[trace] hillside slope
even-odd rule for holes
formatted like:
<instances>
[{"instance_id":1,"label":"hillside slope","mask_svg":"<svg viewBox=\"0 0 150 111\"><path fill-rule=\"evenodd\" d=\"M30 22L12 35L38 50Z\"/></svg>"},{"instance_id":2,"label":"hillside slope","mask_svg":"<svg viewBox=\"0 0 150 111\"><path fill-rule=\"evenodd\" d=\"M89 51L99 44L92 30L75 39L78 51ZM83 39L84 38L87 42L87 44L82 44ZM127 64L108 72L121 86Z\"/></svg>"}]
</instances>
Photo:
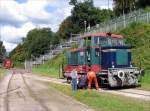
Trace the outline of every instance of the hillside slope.
<instances>
[{"instance_id":1,"label":"hillside slope","mask_svg":"<svg viewBox=\"0 0 150 111\"><path fill-rule=\"evenodd\" d=\"M132 24L126 28L122 30L117 32L119 34L121 34L125 36L126 37L126 41L127 43L132 45L133 46L135 47L132 50L133 54L132 59L133 59L133 63L137 66L140 67L140 61L141 63L142 68L149 70L150 68L150 23L134 23Z\"/></svg>"},{"instance_id":2,"label":"hillside slope","mask_svg":"<svg viewBox=\"0 0 150 111\"><path fill-rule=\"evenodd\" d=\"M124 35L126 38L127 43L132 45L135 47L132 50L133 57L133 61L135 65L135 66L140 67L140 62L141 60L141 65L146 71L145 75L142 79L142 86L141 88L146 90L150 90L150 24L142 23L133 23L128 27L120 31L116 32L116 33ZM54 77L58 78L59 76L59 65L62 64L64 58L64 54L59 54L54 58L51 60L50 60L44 64L39 66L35 68L33 68L33 72L41 74L47 76Z\"/></svg>"},{"instance_id":3,"label":"hillside slope","mask_svg":"<svg viewBox=\"0 0 150 111\"><path fill-rule=\"evenodd\" d=\"M33 72L36 73L37 73L44 76L48 76L52 77L57 78L60 76L61 76L63 75L59 75L59 71L61 66L59 66L63 63L64 55L65 54L60 54L58 55L52 59L46 62L46 63L32 69Z\"/></svg>"}]
</instances>

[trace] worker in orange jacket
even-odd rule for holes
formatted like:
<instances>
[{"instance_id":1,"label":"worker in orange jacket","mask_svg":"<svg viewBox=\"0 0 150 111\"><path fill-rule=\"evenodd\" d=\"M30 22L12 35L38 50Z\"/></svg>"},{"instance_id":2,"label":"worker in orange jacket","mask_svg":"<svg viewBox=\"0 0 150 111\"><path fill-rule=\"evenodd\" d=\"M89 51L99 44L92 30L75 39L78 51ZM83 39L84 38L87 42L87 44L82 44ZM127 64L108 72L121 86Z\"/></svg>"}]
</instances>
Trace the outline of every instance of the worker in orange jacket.
<instances>
[{"instance_id":1,"label":"worker in orange jacket","mask_svg":"<svg viewBox=\"0 0 150 111\"><path fill-rule=\"evenodd\" d=\"M88 88L91 89L92 80L93 81L94 81L97 91L99 87L98 84L96 76L96 73L94 71L90 70L87 74L88 82Z\"/></svg>"}]
</instances>

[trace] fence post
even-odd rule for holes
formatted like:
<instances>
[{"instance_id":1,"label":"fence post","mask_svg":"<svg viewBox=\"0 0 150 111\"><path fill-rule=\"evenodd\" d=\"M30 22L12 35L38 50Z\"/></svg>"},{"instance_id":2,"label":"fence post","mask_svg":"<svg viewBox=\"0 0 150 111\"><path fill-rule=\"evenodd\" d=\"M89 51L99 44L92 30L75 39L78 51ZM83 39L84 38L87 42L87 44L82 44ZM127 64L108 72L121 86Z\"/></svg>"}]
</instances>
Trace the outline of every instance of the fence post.
<instances>
[{"instance_id":1,"label":"fence post","mask_svg":"<svg viewBox=\"0 0 150 111\"><path fill-rule=\"evenodd\" d=\"M147 12L146 16L147 14L147 22L149 22L149 12Z\"/></svg>"},{"instance_id":2,"label":"fence post","mask_svg":"<svg viewBox=\"0 0 150 111\"><path fill-rule=\"evenodd\" d=\"M123 15L124 27L125 29L126 25L125 15Z\"/></svg>"},{"instance_id":3,"label":"fence post","mask_svg":"<svg viewBox=\"0 0 150 111\"><path fill-rule=\"evenodd\" d=\"M135 23L137 20L136 15L135 17Z\"/></svg>"},{"instance_id":4,"label":"fence post","mask_svg":"<svg viewBox=\"0 0 150 111\"><path fill-rule=\"evenodd\" d=\"M115 19L115 32L117 29L117 24Z\"/></svg>"},{"instance_id":5,"label":"fence post","mask_svg":"<svg viewBox=\"0 0 150 111\"><path fill-rule=\"evenodd\" d=\"M42 59L43 65L45 61L45 59L44 54Z\"/></svg>"},{"instance_id":6,"label":"fence post","mask_svg":"<svg viewBox=\"0 0 150 111\"><path fill-rule=\"evenodd\" d=\"M26 61L25 59L24 65L25 71L26 69Z\"/></svg>"}]
</instances>

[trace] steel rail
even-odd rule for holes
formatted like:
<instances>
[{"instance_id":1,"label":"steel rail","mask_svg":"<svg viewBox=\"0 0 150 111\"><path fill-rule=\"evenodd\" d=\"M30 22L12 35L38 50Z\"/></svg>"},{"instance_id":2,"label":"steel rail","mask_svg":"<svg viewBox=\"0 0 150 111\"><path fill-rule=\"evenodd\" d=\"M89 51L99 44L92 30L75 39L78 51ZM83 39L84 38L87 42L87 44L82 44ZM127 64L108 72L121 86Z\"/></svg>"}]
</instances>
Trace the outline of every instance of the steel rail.
<instances>
[{"instance_id":1,"label":"steel rail","mask_svg":"<svg viewBox=\"0 0 150 111\"><path fill-rule=\"evenodd\" d=\"M34 92L27 83L27 82L24 76L23 77L23 72L20 72L21 76L26 87L29 92L30 96L41 105L41 106L44 110L45 111L51 111L44 103L39 97L38 98Z\"/></svg>"}]
</instances>

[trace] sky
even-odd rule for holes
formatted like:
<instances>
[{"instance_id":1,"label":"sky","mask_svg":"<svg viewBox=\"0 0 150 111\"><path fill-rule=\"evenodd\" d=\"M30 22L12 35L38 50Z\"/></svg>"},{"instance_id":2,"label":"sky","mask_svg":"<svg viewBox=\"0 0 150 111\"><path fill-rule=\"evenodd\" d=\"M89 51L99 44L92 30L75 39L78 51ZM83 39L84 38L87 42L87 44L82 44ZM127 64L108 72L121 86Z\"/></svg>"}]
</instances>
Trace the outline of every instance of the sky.
<instances>
[{"instance_id":1,"label":"sky","mask_svg":"<svg viewBox=\"0 0 150 111\"><path fill-rule=\"evenodd\" d=\"M0 40L2 40L7 51L8 52L12 51L17 45L17 44L21 43L22 38L26 36L29 31L35 28L39 28L48 27L52 29L52 31L56 32L58 29L60 24L66 17L71 15L71 9L74 7L68 4L70 0L0 0ZM112 8L112 0L99 0L94 0L94 5L97 7L102 8L100 9L108 8L108 1L109 1L109 8Z\"/></svg>"}]
</instances>

